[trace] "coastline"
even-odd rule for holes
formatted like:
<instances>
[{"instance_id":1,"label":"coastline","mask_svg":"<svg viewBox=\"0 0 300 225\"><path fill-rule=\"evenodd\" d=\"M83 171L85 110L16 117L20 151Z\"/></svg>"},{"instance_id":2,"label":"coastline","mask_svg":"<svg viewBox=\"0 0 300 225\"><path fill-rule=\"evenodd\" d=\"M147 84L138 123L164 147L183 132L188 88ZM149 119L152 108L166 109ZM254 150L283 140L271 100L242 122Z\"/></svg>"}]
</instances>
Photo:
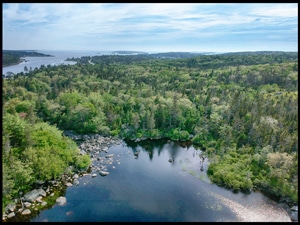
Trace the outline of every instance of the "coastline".
<instances>
[{"instance_id":1,"label":"coastline","mask_svg":"<svg viewBox=\"0 0 300 225\"><path fill-rule=\"evenodd\" d=\"M21 63L25 61L26 62L25 58L24 60L21 60L17 63L13 63L6 65L2 65L2 69L3 68L11 66L19 65Z\"/></svg>"}]
</instances>

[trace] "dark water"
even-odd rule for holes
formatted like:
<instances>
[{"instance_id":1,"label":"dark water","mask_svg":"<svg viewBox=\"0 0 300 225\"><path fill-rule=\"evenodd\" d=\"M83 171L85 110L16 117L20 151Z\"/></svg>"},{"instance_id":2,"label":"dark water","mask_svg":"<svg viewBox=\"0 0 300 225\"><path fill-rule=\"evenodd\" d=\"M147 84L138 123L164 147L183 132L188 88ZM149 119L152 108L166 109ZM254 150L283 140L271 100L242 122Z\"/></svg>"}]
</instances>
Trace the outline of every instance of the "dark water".
<instances>
[{"instance_id":1,"label":"dark water","mask_svg":"<svg viewBox=\"0 0 300 225\"><path fill-rule=\"evenodd\" d=\"M219 199L215 197L214 193L244 205L253 204L259 200L268 205L268 201L261 193L243 194L235 194L230 191L210 183L206 175L207 165L207 158L204 162L203 171L200 170L200 158L201 150L193 147L185 147L173 142L161 141L148 141L141 143L123 144L112 146L107 153L101 151L100 156L114 153L114 162L108 166L109 175L105 176L96 175L98 177L84 176L79 178L80 185L68 187L65 192L67 202L63 207L56 204L50 208L40 212L35 218L31 218L30 222L111 222L115 221L130 222L161 222L165 221L178 222L196 222L239 221L235 213ZM140 152L138 158L134 158L134 152ZM174 159L173 163L168 162L170 158Z\"/></svg>"}]
</instances>

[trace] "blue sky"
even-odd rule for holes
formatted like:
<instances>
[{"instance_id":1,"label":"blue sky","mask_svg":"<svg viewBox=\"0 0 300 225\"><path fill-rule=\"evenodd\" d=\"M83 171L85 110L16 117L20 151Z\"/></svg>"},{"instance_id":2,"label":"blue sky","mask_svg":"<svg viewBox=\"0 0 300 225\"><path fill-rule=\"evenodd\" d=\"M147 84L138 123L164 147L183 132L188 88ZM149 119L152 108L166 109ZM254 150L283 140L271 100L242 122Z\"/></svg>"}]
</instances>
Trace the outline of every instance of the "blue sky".
<instances>
[{"instance_id":1,"label":"blue sky","mask_svg":"<svg viewBox=\"0 0 300 225\"><path fill-rule=\"evenodd\" d=\"M298 51L298 3L292 3L210 3L115 3L90 3L86 4L80 3L6 3L2 5L3 15L2 25L3 33L3 49L20 50L87 50L106 51L125 50L155 52L178 51L201 52L225 52L248 51Z\"/></svg>"}]
</instances>

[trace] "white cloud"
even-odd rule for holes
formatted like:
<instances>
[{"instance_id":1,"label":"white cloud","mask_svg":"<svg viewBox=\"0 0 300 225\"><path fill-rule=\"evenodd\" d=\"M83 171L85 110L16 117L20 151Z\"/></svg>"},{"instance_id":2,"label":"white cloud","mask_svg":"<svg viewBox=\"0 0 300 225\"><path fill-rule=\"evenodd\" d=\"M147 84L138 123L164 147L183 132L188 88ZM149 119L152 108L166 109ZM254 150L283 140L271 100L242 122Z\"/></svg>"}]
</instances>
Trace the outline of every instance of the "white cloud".
<instances>
[{"instance_id":1,"label":"white cloud","mask_svg":"<svg viewBox=\"0 0 300 225\"><path fill-rule=\"evenodd\" d=\"M260 16L277 17L298 17L298 4L275 4L273 5L268 6L264 6L257 8L253 9L250 13L254 15Z\"/></svg>"},{"instance_id":2,"label":"white cloud","mask_svg":"<svg viewBox=\"0 0 300 225\"><path fill-rule=\"evenodd\" d=\"M18 4L6 4L3 8L3 48L17 48L17 44L24 44L24 39L28 48L36 48L44 44L50 47L64 46L68 48L72 48L71 44L76 47L80 47L93 48L93 45L111 44L112 48L120 43L125 43L144 42L152 42L160 46L159 41L174 40L187 38L187 45L190 37L202 39L213 37L215 41L219 37L248 34L253 35L270 32L279 38L288 35L297 36L297 4L221 4L161 3L138 3L112 4L104 3L100 4L66 3L48 4L50 3ZM279 30L284 31L282 35L277 34Z\"/></svg>"}]
</instances>

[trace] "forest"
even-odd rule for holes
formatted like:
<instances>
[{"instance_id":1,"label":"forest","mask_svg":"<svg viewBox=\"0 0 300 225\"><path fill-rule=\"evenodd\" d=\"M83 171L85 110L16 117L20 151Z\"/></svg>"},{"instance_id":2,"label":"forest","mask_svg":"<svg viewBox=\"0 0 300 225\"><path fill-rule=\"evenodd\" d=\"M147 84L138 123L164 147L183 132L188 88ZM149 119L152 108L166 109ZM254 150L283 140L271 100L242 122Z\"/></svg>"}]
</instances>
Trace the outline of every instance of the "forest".
<instances>
[{"instance_id":1,"label":"forest","mask_svg":"<svg viewBox=\"0 0 300 225\"><path fill-rule=\"evenodd\" d=\"M105 136L117 136L121 138L133 140L166 138L178 141L189 141L200 148L211 161L207 172L212 182L235 191L244 191L259 190L275 198L294 204L298 204L298 52L247 52L210 55L198 55L185 58L163 58L146 54L132 55L108 55L77 58L77 65L68 65L42 66L26 73L20 73L9 79L2 78L2 104L3 114L2 155L3 175L2 204L6 203L17 196L19 192L28 190L38 180L47 180L56 178L71 166L78 169L84 169L90 164L89 157L79 155L77 144L62 134L64 130L71 130L79 134L99 134Z\"/></svg>"},{"instance_id":2,"label":"forest","mask_svg":"<svg viewBox=\"0 0 300 225\"><path fill-rule=\"evenodd\" d=\"M22 62L22 57L37 57L35 56L44 57L49 57L52 55L40 53L35 51L33 51L27 50L29 51L21 50L3 50L2 53L2 66L9 66L17 64L21 62Z\"/></svg>"}]
</instances>

